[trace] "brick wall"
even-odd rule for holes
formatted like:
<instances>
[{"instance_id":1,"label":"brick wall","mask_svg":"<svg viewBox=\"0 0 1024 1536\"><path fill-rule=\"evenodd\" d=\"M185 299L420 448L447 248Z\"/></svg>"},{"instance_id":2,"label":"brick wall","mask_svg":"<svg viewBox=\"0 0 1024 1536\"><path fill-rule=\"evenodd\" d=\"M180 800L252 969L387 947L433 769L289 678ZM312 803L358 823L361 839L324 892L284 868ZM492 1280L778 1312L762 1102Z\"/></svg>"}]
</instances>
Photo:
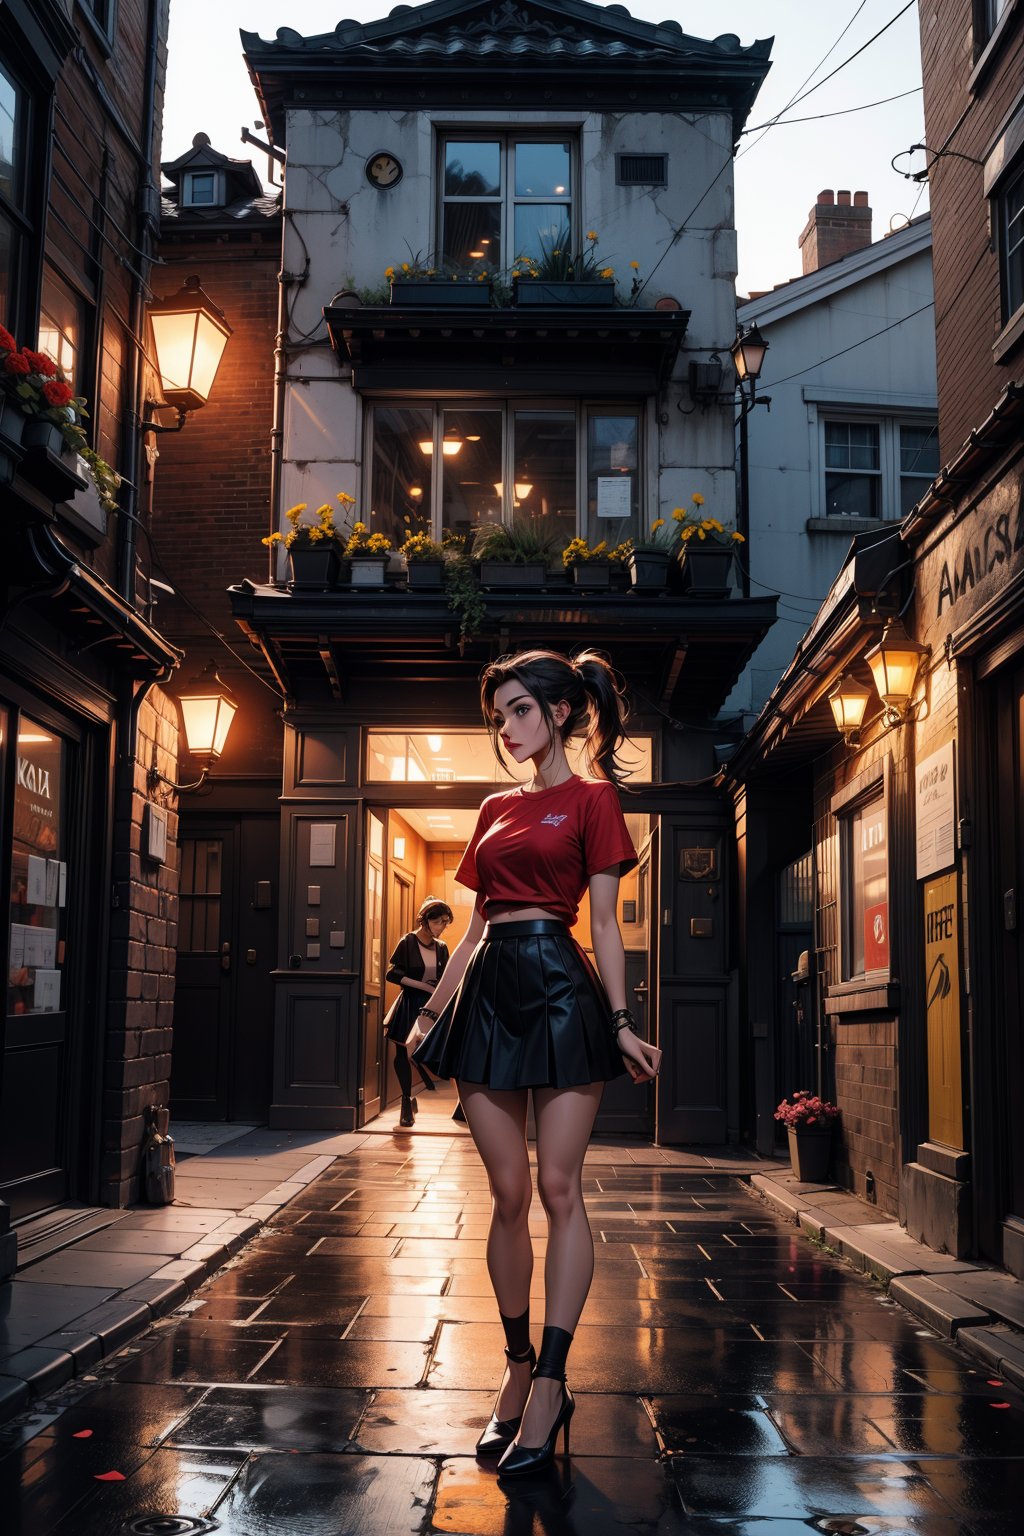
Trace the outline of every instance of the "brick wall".
<instances>
[{"instance_id":1,"label":"brick wall","mask_svg":"<svg viewBox=\"0 0 1024 1536\"><path fill-rule=\"evenodd\" d=\"M992 345L1002 328L998 256L990 238L988 201L984 198L982 166L971 161L983 160L1004 122L1024 78L1024 32L1019 15L990 71L972 95L968 82L975 63L972 0L923 0L919 7L927 139L933 154L953 134L948 147L969 160L943 154L929 167L937 339L940 451L943 463L952 458L972 429L982 422L1007 382L1024 374L1024 349L1020 348L1003 364L993 363ZM966 112L963 124L954 133L959 117Z\"/></svg>"},{"instance_id":2,"label":"brick wall","mask_svg":"<svg viewBox=\"0 0 1024 1536\"><path fill-rule=\"evenodd\" d=\"M145 779L155 748L157 769L173 782L177 768L177 711L170 697L154 687L140 711L135 767L123 770L117 794L113 877L115 907L111 921L110 980L104 1084L100 1198L105 1205L122 1206L139 1198L140 1151L143 1133L143 1107L151 1103L167 1105L170 1078L178 897L177 809L175 796L163 786L151 796ZM143 811L150 798L168 806L167 862L159 865L142 856Z\"/></svg>"},{"instance_id":3,"label":"brick wall","mask_svg":"<svg viewBox=\"0 0 1024 1536\"><path fill-rule=\"evenodd\" d=\"M220 630L236 633L225 588L245 577L266 580L267 552L259 542L270 530L270 443L272 424L274 355L277 314L280 225L274 222L265 234L227 242L194 243L184 250L165 241L162 250L170 265L159 273L159 292L173 292L185 277L194 273L211 299L222 309L232 330L208 404L191 416L182 434L161 439L156 479L154 529L162 561L173 585L191 599Z\"/></svg>"}]
</instances>

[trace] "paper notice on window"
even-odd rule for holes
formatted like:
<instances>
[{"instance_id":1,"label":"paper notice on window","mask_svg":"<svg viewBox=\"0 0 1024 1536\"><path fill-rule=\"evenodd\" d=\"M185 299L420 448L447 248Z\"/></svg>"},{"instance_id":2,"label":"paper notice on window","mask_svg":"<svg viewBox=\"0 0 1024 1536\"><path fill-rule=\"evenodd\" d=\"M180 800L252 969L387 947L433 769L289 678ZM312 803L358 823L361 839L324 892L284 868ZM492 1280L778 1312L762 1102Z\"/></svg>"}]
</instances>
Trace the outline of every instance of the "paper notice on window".
<instances>
[{"instance_id":1,"label":"paper notice on window","mask_svg":"<svg viewBox=\"0 0 1024 1536\"><path fill-rule=\"evenodd\" d=\"M336 827L334 823L310 823L310 850L309 861L310 867L334 867L336 863Z\"/></svg>"},{"instance_id":2,"label":"paper notice on window","mask_svg":"<svg viewBox=\"0 0 1024 1536\"><path fill-rule=\"evenodd\" d=\"M46 905L47 875L47 860L34 855L29 855L28 860L26 900L29 904L38 905Z\"/></svg>"},{"instance_id":3,"label":"paper notice on window","mask_svg":"<svg viewBox=\"0 0 1024 1536\"><path fill-rule=\"evenodd\" d=\"M597 517L602 518L628 519L631 514L631 477L626 474L612 477L597 477Z\"/></svg>"},{"instance_id":4,"label":"paper notice on window","mask_svg":"<svg viewBox=\"0 0 1024 1536\"><path fill-rule=\"evenodd\" d=\"M33 1007L35 1012L57 1012L60 1007L60 989L61 971L54 969L37 969L35 973Z\"/></svg>"},{"instance_id":5,"label":"paper notice on window","mask_svg":"<svg viewBox=\"0 0 1024 1536\"><path fill-rule=\"evenodd\" d=\"M67 862L61 861L58 866L59 870L58 887L58 906L62 908L66 906L67 876Z\"/></svg>"},{"instance_id":6,"label":"paper notice on window","mask_svg":"<svg viewBox=\"0 0 1024 1536\"><path fill-rule=\"evenodd\" d=\"M59 894L61 862L55 859L46 859L46 907L56 907L59 902Z\"/></svg>"},{"instance_id":7,"label":"paper notice on window","mask_svg":"<svg viewBox=\"0 0 1024 1536\"><path fill-rule=\"evenodd\" d=\"M40 968L52 968L56 962L56 946L57 934L54 928L23 925L23 964L27 967Z\"/></svg>"},{"instance_id":8,"label":"paper notice on window","mask_svg":"<svg viewBox=\"0 0 1024 1536\"><path fill-rule=\"evenodd\" d=\"M24 941L25 925L12 922L10 932L10 949L9 966L12 973L25 967L25 946Z\"/></svg>"}]
</instances>

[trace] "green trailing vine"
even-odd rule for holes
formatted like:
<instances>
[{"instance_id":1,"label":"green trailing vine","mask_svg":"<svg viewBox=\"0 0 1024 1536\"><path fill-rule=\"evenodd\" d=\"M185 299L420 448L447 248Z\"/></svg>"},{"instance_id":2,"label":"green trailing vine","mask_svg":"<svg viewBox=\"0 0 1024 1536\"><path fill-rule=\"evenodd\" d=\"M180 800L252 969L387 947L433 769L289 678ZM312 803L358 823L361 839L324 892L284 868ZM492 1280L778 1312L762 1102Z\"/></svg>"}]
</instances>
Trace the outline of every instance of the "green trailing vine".
<instances>
[{"instance_id":1,"label":"green trailing vine","mask_svg":"<svg viewBox=\"0 0 1024 1536\"><path fill-rule=\"evenodd\" d=\"M464 650L465 644L479 633L486 619L486 606L480 590L473 564L466 547L466 539L447 534L443 540L445 553L444 582L449 608L459 616L459 645L460 653Z\"/></svg>"}]
</instances>

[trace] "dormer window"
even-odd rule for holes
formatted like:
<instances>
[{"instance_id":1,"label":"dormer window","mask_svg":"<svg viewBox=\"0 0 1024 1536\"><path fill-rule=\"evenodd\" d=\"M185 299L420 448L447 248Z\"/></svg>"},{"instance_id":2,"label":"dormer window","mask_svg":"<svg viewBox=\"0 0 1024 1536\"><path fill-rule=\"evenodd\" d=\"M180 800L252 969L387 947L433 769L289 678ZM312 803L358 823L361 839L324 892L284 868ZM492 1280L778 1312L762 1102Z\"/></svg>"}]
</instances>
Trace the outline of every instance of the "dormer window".
<instances>
[{"instance_id":1,"label":"dormer window","mask_svg":"<svg viewBox=\"0 0 1024 1536\"><path fill-rule=\"evenodd\" d=\"M184 172L182 184L182 207L218 207L223 201L221 173L213 170L199 170Z\"/></svg>"}]
</instances>

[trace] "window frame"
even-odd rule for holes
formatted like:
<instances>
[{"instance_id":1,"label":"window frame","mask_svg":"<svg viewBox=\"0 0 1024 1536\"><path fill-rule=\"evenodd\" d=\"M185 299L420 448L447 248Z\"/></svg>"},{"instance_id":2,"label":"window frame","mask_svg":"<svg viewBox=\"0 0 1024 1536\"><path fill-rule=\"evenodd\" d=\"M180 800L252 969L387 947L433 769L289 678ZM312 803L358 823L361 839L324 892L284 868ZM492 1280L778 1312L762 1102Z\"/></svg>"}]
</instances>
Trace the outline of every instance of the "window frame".
<instances>
[{"instance_id":1,"label":"window frame","mask_svg":"<svg viewBox=\"0 0 1024 1536\"><path fill-rule=\"evenodd\" d=\"M14 163L14 184L10 195L0 190L0 213L12 231L12 250L7 315L0 314L0 321L17 336L24 330L31 299L35 297L29 290L34 267L33 252L37 245L39 222L32 219L33 185L37 178L32 173L38 159L36 103L34 95L25 77L10 61L9 52L0 51L0 65L17 94L16 113L20 112L20 122L16 119L16 132L19 137L18 154L21 164Z\"/></svg>"},{"instance_id":2,"label":"window frame","mask_svg":"<svg viewBox=\"0 0 1024 1536\"><path fill-rule=\"evenodd\" d=\"M890 759L886 757L866 770L832 796L829 808L836 821L838 918L837 929L837 975L829 989L829 995L867 991L889 986L895 971L892 923L893 886L892 881L892 812L890 787L891 773ZM854 908L852 829L854 815L876 803L880 803L885 829L885 846L886 918L888 934L888 964L885 968L852 972L852 924Z\"/></svg>"},{"instance_id":3,"label":"window frame","mask_svg":"<svg viewBox=\"0 0 1024 1536\"><path fill-rule=\"evenodd\" d=\"M209 166L184 171L181 184L181 208L210 209L223 206L225 200L223 172ZM198 201L194 198L194 182L197 177L210 178L212 182L213 194L209 201L204 200Z\"/></svg>"},{"instance_id":4,"label":"window frame","mask_svg":"<svg viewBox=\"0 0 1024 1536\"><path fill-rule=\"evenodd\" d=\"M509 270L520 253L513 249L516 205L540 205L563 201L569 210L568 227L573 250L581 244L582 223L577 189L581 184L579 129L573 126L524 126L520 129L474 125L461 128L456 125L435 125L436 155L435 238L433 248L437 261L444 259L445 231L445 208L449 202L499 203L501 210L499 235L501 260L497 265L499 270ZM554 194L534 197L516 196L511 171L513 159L509 152L518 143L549 143L565 141L568 145L570 165L569 195L563 200ZM448 197L445 192L446 146L452 142L488 143L498 141L500 157L500 190L497 198L490 196L473 199L464 197Z\"/></svg>"},{"instance_id":5,"label":"window frame","mask_svg":"<svg viewBox=\"0 0 1024 1536\"><path fill-rule=\"evenodd\" d=\"M510 527L514 520L514 420L516 412L531 411L573 412L575 420L576 519L574 536L583 536L591 542L599 541L600 527L595 514L591 520L588 503L589 469L588 453L590 420L599 416L634 415L637 423L637 499L636 526L632 534L624 533L620 537L637 536L646 525L646 414L644 400L594 401L578 398L532 396L458 397L449 398L383 397L374 400L364 415L363 463L372 481L366 488L367 503L373 499L374 430L377 410L395 409L424 410L432 413L433 450L423 486L429 484L430 538L440 539L443 529L443 455L440 451L446 411L500 412L502 420L502 524Z\"/></svg>"},{"instance_id":6,"label":"window frame","mask_svg":"<svg viewBox=\"0 0 1024 1536\"><path fill-rule=\"evenodd\" d=\"M902 508L901 493L904 474L901 459L901 428L906 427L929 427L938 443L938 413L926 408L845 405L840 401L815 405L816 429L817 473L814 478L817 509L811 516L816 530L833 528L848 532L874 528L886 523L899 523L906 514ZM829 422L876 425L879 430L879 469L863 473L878 473L880 488L880 507L878 517L833 514L828 511L827 476L831 472L826 463L826 426ZM934 476L921 474L921 495Z\"/></svg>"},{"instance_id":7,"label":"window frame","mask_svg":"<svg viewBox=\"0 0 1024 1536\"><path fill-rule=\"evenodd\" d=\"M99 4L93 4L88 0L78 0L78 8L107 58L112 54L118 19L118 0L99 0Z\"/></svg>"}]
</instances>

